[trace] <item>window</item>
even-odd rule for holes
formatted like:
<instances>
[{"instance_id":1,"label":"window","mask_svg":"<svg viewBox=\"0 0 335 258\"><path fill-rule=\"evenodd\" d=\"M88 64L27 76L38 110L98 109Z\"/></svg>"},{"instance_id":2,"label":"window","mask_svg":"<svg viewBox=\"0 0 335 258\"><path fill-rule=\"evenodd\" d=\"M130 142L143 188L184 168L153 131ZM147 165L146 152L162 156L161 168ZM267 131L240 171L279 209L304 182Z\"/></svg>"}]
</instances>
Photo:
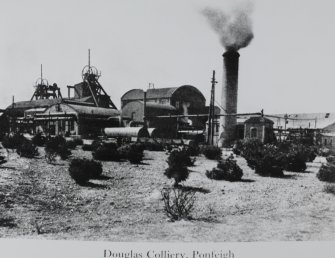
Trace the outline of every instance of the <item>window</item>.
<instances>
[{"instance_id":1,"label":"window","mask_svg":"<svg viewBox=\"0 0 335 258\"><path fill-rule=\"evenodd\" d=\"M253 138L257 138L257 128L251 128L250 131L250 137Z\"/></svg>"}]
</instances>

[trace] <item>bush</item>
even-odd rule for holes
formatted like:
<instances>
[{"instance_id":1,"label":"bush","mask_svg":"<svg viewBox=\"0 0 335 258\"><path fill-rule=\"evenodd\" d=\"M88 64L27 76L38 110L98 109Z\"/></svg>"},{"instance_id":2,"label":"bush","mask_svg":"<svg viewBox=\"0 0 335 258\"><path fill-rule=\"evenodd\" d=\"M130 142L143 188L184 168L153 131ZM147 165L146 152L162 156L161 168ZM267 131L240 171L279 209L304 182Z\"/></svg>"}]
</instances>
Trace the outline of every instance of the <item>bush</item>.
<instances>
[{"instance_id":1,"label":"bush","mask_svg":"<svg viewBox=\"0 0 335 258\"><path fill-rule=\"evenodd\" d=\"M84 144L82 148L85 151L95 151L98 147L102 146L102 142L97 140L95 140L91 143L93 144Z\"/></svg>"},{"instance_id":2,"label":"bush","mask_svg":"<svg viewBox=\"0 0 335 258\"><path fill-rule=\"evenodd\" d=\"M280 143L278 146L279 149L286 154L286 164L285 169L289 171L297 172L301 172L306 170L306 162L310 162L314 160L316 156L316 152L313 147L306 145L294 143L286 142L283 143Z\"/></svg>"},{"instance_id":3,"label":"bush","mask_svg":"<svg viewBox=\"0 0 335 258\"><path fill-rule=\"evenodd\" d=\"M326 184L323 189L324 192L328 193L333 194L335 195L335 185L333 184Z\"/></svg>"},{"instance_id":4,"label":"bush","mask_svg":"<svg viewBox=\"0 0 335 258\"><path fill-rule=\"evenodd\" d=\"M94 158L95 159L103 161L119 161L121 157L117 149L117 147L118 147L116 143L103 143L103 144L96 148L92 153L92 154Z\"/></svg>"},{"instance_id":5,"label":"bush","mask_svg":"<svg viewBox=\"0 0 335 258\"><path fill-rule=\"evenodd\" d=\"M0 153L0 165L1 165L7 162L6 157L1 154L3 153ZM1 145L0 148L1 149L2 149Z\"/></svg>"},{"instance_id":6,"label":"bush","mask_svg":"<svg viewBox=\"0 0 335 258\"><path fill-rule=\"evenodd\" d=\"M143 155L144 147L142 144L136 143L132 143L134 144L130 144L124 145L118 148L117 151L119 152L120 158L128 159L132 164L138 164L142 162L144 154Z\"/></svg>"},{"instance_id":7,"label":"bush","mask_svg":"<svg viewBox=\"0 0 335 258\"><path fill-rule=\"evenodd\" d=\"M231 156L226 159L219 161L217 168L214 168L210 171L206 171L206 176L211 179L220 180L225 180L233 182L234 181L238 181L242 179L243 173L242 169L237 165L236 160L234 160L232 156Z\"/></svg>"},{"instance_id":8,"label":"bush","mask_svg":"<svg viewBox=\"0 0 335 258\"><path fill-rule=\"evenodd\" d=\"M21 134L16 134L12 135L7 135L3 137L2 144L4 148L9 149L15 149L21 145L22 143L26 141L25 137Z\"/></svg>"},{"instance_id":9,"label":"bush","mask_svg":"<svg viewBox=\"0 0 335 258\"><path fill-rule=\"evenodd\" d=\"M73 150L77 147L77 145L75 141L71 140L68 141L67 140L65 144L66 148Z\"/></svg>"},{"instance_id":10,"label":"bush","mask_svg":"<svg viewBox=\"0 0 335 258\"><path fill-rule=\"evenodd\" d=\"M326 165L322 165L319 171L316 176L320 181L331 182L335 182L335 165L328 164Z\"/></svg>"},{"instance_id":11,"label":"bush","mask_svg":"<svg viewBox=\"0 0 335 258\"><path fill-rule=\"evenodd\" d=\"M97 162L93 160L84 159L80 158L76 158L78 159L73 159L70 164L69 171L71 178L75 180L79 185L83 185L87 183L90 179L97 178L102 174L102 166L100 162Z\"/></svg>"},{"instance_id":12,"label":"bush","mask_svg":"<svg viewBox=\"0 0 335 258\"><path fill-rule=\"evenodd\" d=\"M202 147L201 151L205 156L207 159L214 160L220 160L222 155L222 151L220 147L207 145Z\"/></svg>"},{"instance_id":13,"label":"bush","mask_svg":"<svg viewBox=\"0 0 335 258\"><path fill-rule=\"evenodd\" d=\"M190 141L189 145L188 145L184 147L189 156L198 156L200 153L200 148L197 142L193 141Z\"/></svg>"},{"instance_id":14,"label":"bush","mask_svg":"<svg viewBox=\"0 0 335 258\"><path fill-rule=\"evenodd\" d=\"M46 137L41 134L43 133L39 132L32 138L32 143L37 146L44 146L44 145L46 142Z\"/></svg>"},{"instance_id":15,"label":"bush","mask_svg":"<svg viewBox=\"0 0 335 258\"><path fill-rule=\"evenodd\" d=\"M335 156L330 156L326 157L327 162L331 164L335 165Z\"/></svg>"},{"instance_id":16,"label":"bush","mask_svg":"<svg viewBox=\"0 0 335 258\"><path fill-rule=\"evenodd\" d=\"M66 141L64 137L60 136L57 136L53 138L48 138L46 144L45 153L46 151L46 158L50 163L54 161L56 156L61 156L59 157L63 160L66 160L71 155L71 151L69 150L67 144L66 146Z\"/></svg>"},{"instance_id":17,"label":"bush","mask_svg":"<svg viewBox=\"0 0 335 258\"><path fill-rule=\"evenodd\" d=\"M79 138L74 138L73 140L76 145L76 146L83 145L83 140Z\"/></svg>"},{"instance_id":18,"label":"bush","mask_svg":"<svg viewBox=\"0 0 335 258\"><path fill-rule=\"evenodd\" d=\"M284 175L283 171L285 164L285 155L279 151L277 147L273 145L265 145L263 151L262 155L256 160L252 161L255 162L255 173L256 173L262 176L279 177L283 177Z\"/></svg>"},{"instance_id":19,"label":"bush","mask_svg":"<svg viewBox=\"0 0 335 258\"><path fill-rule=\"evenodd\" d=\"M147 141L143 143L142 143L144 147L145 150L152 151L163 151L165 150L165 146L164 144L153 140L148 140L150 141Z\"/></svg>"},{"instance_id":20,"label":"bush","mask_svg":"<svg viewBox=\"0 0 335 258\"><path fill-rule=\"evenodd\" d=\"M163 198L164 204L164 210L167 216L173 220L188 219L190 219L190 215L191 213L194 209L195 197L195 193L190 191L186 191L182 189L178 188L176 189L163 189L161 192Z\"/></svg>"},{"instance_id":21,"label":"bush","mask_svg":"<svg viewBox=\"0 0 335 258\"><path fill-rule=\"evenodd\" d=\"M174 186L176 187L178 186L180 182L185 181L189 176L189 171L187 167L185 166L176 166L174 167L169 167L165 170L164 175L168 177L170 179L174 179L175 181Z\"/></svg>"},{"instance_id":22,"label":"bush","mask_svg":"<svg viewBox=\"0 0 335 258\"><path fill-rule=\"evenodd\" d=\"M39 155L39 153L37 148L31 141L25 140L21 145L17 147L17 153L21 156L19 157L34 158Z\"/></svg>"},{"instance_id":23,"label":"bush","mask_svg":"<svg viewBox=\"0 0 335 258\"><path fill-rule=\"evenodd\" d=\"M189 154L188 152L183 149L181 150L172 150L168 158L167 162L169 166L169 167L184 166L193 166L195 161L195 158L192 159Z\"/></svg>"}]
</instances>

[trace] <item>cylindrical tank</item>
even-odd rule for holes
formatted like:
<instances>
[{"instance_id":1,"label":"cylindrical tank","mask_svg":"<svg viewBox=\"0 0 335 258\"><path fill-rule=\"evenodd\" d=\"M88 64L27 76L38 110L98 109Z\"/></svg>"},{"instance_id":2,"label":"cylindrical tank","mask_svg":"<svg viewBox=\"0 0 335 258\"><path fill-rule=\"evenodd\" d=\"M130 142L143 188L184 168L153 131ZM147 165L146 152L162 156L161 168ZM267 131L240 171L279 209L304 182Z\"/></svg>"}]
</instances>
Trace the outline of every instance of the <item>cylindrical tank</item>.
<instances>
[{"instance_id":1,"label":"cylindrical tank","mask_svg":"<svg viewBox=\"0 0 335 258\"><path fill-rule=\"evenodd\" d=\"M232 143L235 139L236 121L236 116L229 116L231 114L236 114L237 112L238 81L239 57L240 56L238 52L234 50L229 50L223 54L223 79L221 104L224 110L221 111L222 114L227 114L228 116L221 116L221 127L222 132L220 136L222 141L223 145L228 145Z\"/></svg>"},{"instance_id":2,"label":"cylindrical tank","mask_svg":"<svg viewBox=\"0 0 335 258\"><path fill-rule=\"evenodd\" d=\"M147 129L143 127L117 127L113 128L106 128L105 127L104 132L107 137L135 137L139 138L141 137L145 137L149 138L150 137L149 133Z\"/></svg>"}]
</instances>

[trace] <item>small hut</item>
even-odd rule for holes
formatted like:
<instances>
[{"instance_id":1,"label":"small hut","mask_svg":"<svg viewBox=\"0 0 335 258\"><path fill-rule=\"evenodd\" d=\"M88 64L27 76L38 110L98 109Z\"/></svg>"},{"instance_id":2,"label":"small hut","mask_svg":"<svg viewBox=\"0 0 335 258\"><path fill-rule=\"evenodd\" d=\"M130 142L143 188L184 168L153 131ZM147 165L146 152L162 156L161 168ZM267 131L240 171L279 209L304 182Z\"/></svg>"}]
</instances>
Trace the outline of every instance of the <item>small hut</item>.
<instances>
[{"instance_id":1,"label":"small hut","mask_svg":"<svg viewBox=\"0 0 335 258\"><path fill-rule=\"evenodd\" d=\"M257 116L259 117L251 117L244 122L244 138L253 138L261 140L264 143L272 142L274 140L274 136L273 127L274 122L271 120L262 116Z\"/></svg>"}]
</instances>

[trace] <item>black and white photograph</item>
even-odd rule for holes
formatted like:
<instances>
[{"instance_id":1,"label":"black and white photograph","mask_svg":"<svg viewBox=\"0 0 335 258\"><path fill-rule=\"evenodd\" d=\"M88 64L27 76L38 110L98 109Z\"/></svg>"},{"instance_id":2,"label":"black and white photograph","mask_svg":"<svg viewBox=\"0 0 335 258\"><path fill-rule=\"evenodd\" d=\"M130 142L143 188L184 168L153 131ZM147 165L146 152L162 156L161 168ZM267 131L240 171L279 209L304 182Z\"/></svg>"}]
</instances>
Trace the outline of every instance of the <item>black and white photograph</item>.
<instances>
[{"instance_id":1,"label":"black and white photograph","mask_svg":"<svg viewBox=\"0 0 335 258\"><path fill-rule=\"evenodd\" d=\"M272 257L315 257L316 251L324 257L332 257L322 246L335 242L335 91L334 87L335 31L335 3L330 0L210 0L137 0L58 0L1 0L0 88L0 257L24 257L2 252L9 242L45 246L55 243L53 254L60 250L60 243L101 244L123 243L122 252L105 246L95 253L95 257L114 258L238 258L249 257L242 244L275 244ZM194 244L194 248L184 252L170 249L152 249L141 252L134 249L144 243L148 246L163 243ZM285 245L296 244L301 253L291 256ZM206 250L206 243L216 244L215 248ZM94 257L76 254L68 257ZM234 243L234 249L222 247ZM261 245L257 257L263 257ZM195 250L197 243L205 250Z\"/></svg>"}]
</instances>

